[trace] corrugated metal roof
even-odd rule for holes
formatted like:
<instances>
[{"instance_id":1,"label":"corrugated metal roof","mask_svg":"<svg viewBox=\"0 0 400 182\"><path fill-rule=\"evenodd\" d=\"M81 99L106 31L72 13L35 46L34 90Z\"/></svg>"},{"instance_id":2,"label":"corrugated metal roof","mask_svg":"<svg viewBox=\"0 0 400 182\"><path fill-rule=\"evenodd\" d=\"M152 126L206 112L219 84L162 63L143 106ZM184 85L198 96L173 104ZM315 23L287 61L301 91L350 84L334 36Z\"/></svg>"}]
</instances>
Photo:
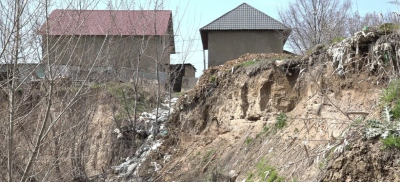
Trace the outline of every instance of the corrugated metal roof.
<instances>
[{"instance_id":1,"label":"corrugated metal roof","mask_svg":"<svg viewBox=\"0 0 400 182\"><path fill-rule=\"evenodd\" d=\"M207 25L199 30L283 30L288 29L286 26L264 13L245 3L244 3L239 6L223 15Z\"/></svg>"},{"instance_id":2,"label":"corrugated metal roof","mask_svg":"<svg viewBox=\"0 0 400 182\"><path fill-rule=\"evenodd\" d=\"M48 22L50 27L48 33L46 33L45 28L46 24L42 25L39 34L57 35L167 35L172 12L169 10L94 10L54 10L49 16Z\"/></svg>"}]
</instances>

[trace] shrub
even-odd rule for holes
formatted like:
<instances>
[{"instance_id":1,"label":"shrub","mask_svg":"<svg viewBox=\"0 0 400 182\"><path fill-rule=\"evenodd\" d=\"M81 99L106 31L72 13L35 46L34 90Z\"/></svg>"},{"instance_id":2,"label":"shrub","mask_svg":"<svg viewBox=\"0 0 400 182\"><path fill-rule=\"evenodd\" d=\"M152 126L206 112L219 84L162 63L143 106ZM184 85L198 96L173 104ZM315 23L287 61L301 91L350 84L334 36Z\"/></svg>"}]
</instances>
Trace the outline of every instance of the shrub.
<instances>
[{"instance_id":1,"label":"shrub","mask_svg":"<svg viewBox=\"0 0 400 182\"><path fill-rule=\"evenodd\" d=\"M253 140L253 138L251 137L247 137L245 142L246 142L247 145L251 143Z\"/></svg>"},{"instance_id":2,"label":"shrub","mask_svg":"<svg viewBox=\"0 0 400 182\"><path fill-rule=\"evenodd\" d=\"M215 83L216 81L216 76L211 76L209 81L212 83Z\"/></svg>"},{"instance_id":3,"label":"shrub","mask_svg":"<svg viewBox=\"0 0 400 182\"><path fill-rule=\"evenodd\" d=\"M387 106L391 106L390 111L391 116L392 114L393 119L397 119L400 118L400 80L395 80L397 81L393 81L388 87L389 88L384 89L381 97L381 101L382 105Z\"/></svg>"},{"instance_id":4,"label":"shrub","mask_svg":"<svg viewBox=\"0 0 400 182\"><path fill-rule=\"evenodd\" d=\"M386 148L395 148L400 149L400 137L392 135L390 135L386 138L381 140L381 141Z\"/></svg>"},{"instance_id":5,"label":"shrub","mask_svg":"<svg viewBox=\"0 0 400 182\"><path fill-rule=\"evenodd\" d=\"M381 99L382 104L387 105L389 105L394 102L397 103L399 103L400 99L399 95L400 93L400 80L395 80L397 81L393 81L386 89L383 89L383 91L382 95L380 99Z\"/></svg>"},{"instance_id":6,"label":"shrub","mask_svg":"<svg viewBox=\"0 0 400 182\"><path fill-rule=\"evenodd\" d=\"M249 173L246 178L246 181L248 182L252 182L253 180L252 179L254 175L253 173Z\"/></svg>"},{"instance_id":7,"label":"shrub","mask_svg":"<svg viewBox=\"0 0 400 182\"><path fill-rule=\"evenodd\" d=\"M390 112L393 118L396 119L400 118L400 103L396 103L398 104L394 105Z\"/></svg>"},{"instance_id":8,"label":"shrub","mask_svg":"<svg viewBox=\"0 0 400 182\"><path fill-rule=\"evenodd\" d=\"M266 134L269 130L270 128L268 126L264 126L263 129L263 133Z\"/></svg>"},{"instance_id":9,"label":"shrub","mask_svg":"<svg viewBox=\"0 0 400 182\"><path fill-rule=\"evenodd\" d=\"M277 129L281 129L286 125L287 117L285 113L282 112L277 116L275 126Z\"/></svg>"},{"instance_id":10,"label":"shrub","mask_svg":"<svg viewBox=\"0 0 400 182\"><path fill-rule=\"evenodd\" d=\"M342 41L346 38L344 37L336 37L332 39L331 42L332 43L337 43Z\"/></svg>"},{"instance_id":11,"label":"shrub","mask_svg":"<svg viewBox=\"0 0 400 182\"><path fill-rule=\"evenodd\" d=\"M366 120L366 127L363 132L363 138L366 139L376 138L379 137L383 139L382 142L386 146L395 146L397 139L392 136L400 136L400 124L399 120L400 116L400 96L399 98L400 90L400 81L398 80L392 82L387 88L383 90L380 100L382 106L383 106L381 120Z\"/></svg>"},{"instance_id":12,"label":"shrub","mask_svg":"<svg viewBox=\"0 0 400 182\"><path fill-rule=\"evenodd\" d=\"M268 135L269 129L271 129L267 126L264 126L263 129L263 131L256 135L256 138L258 138L264 135Z\"/></svg>"},{"instance_id":13,"label":"shrub","mask_svg":"<svg viewBox=\"0 0 400 182\"><path fill-rule=\"evenodd\" d=\"M264 157L256 164L257 173L256 171L256 174L260 181L275 182L279 182L284 180L284 178L283 177L279 177L277 172L275 168L271 166L268 165ZM247 177L247 181L253 181L252 178L256 176L252 173L248 173L250 174Z\"/></svg>"}]
</instances>

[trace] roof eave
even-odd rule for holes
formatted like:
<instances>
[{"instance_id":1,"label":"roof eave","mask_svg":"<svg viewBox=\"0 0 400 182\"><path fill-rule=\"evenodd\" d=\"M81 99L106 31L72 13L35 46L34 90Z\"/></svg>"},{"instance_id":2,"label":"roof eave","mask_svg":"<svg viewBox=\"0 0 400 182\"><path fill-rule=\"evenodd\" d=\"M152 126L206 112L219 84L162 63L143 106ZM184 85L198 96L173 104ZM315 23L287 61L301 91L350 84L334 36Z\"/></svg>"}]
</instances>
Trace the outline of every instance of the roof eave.
<instances>
[{"instance_id":1,"label":"roof eave","mask_svg":"<svg viewBox=\"0 0 400 182\"><path fill-rule=\"evenodd\" d=\"M200 32L202 42L203 46L203 50L208 50L208 32L213 31L245 31L243 30L250 31L283 31L285 36L284 43L283 41L284 45L286 41L290 34L292 30L288 28L289 29L235 29L217 30L209 30L203 29L204 27L199 30Z\"/></svg>"},{"instance_id":2,"label":"roof eave","mask_svg":"<svg viewBox=\"0 0 400 182\"><path fill-rule=\"evenodd\" d=\"M203 46L203 50L208 50L208 31L200 29L200 33Z\"/></svg>"}]
</instances>

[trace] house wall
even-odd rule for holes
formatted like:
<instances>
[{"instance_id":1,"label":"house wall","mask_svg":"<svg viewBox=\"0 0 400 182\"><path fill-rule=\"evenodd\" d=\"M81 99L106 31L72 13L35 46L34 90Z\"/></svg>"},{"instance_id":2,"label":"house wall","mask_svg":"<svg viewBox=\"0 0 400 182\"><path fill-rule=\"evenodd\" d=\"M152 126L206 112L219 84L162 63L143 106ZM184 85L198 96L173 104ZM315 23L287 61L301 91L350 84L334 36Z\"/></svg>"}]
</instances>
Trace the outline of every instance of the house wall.
<instances>
[{"instance_id":1,"label":"house wall","mask_svg":"<svg viewBox=\"0 0 400 182\"><path fill-rule=\"evenodd\" d=\"M283 53L283 36L277 31L209 31L208 34L208 67L221 65L230 60L236 59L242 55L248 53Z\"/></svg>"},{"instance_id":2,"label":"house wall","mask_svg":"<svg viewBox=\"0 0 400 182\"><path fill-rule=\"evenodd\" d=\"M195 77L195 67L194 69L193 65L189 65L185 64L185 72L184 76L187 77Z\"/></svg>"},{"instance_id":3,"label":"house wall","mask_svg":"<svg viewBox=\"0 0 400 182\"><path fill-rule=\"evenodd\" d=\"M111 68L117 72L126 72L126 70L135 70L137 61L140 58L139 70L144 72L153 73L156 71L156 63L155 61L158 53L159 66L161 72L165 72L167 69L164 65L169 64L170 60L170 44L167 37L161 36L147 36L143 37L129 36L50 36L48 40L49 42L50 62L56 65L78 66L88 71L92 65L99 67ZM46 36L43 36L43 55L47 54ZM143 47L143 53L139 52Z\"/></svg>"},{"instance_id":4,"label":"house wall","mask_svg":"<svg viewBox=\"0 0 400 182\"><path fill-rule=\"evenodd\" d=\"M169 82L170 80L170 85L172 85L172 88L174 92L181 92L182 84L182 78L183 78L185 74L185 70L183 66L182 68L182 64L172 64L170 65L169 66L169 71L170 75Z\"/></svg>"}]
</instances>

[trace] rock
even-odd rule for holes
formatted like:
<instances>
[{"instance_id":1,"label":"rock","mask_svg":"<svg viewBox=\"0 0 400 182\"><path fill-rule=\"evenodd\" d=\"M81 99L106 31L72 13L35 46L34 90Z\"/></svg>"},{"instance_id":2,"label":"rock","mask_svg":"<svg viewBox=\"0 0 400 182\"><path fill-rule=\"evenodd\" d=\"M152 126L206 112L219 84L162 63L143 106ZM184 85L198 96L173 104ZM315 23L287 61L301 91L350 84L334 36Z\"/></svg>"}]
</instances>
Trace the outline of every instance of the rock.
<instances>
[{"instance_id":1,"label":"rock","mask_svg":"<svg viewBox=\"0 0 400 182\"><path fill-rule=\"evenodd\" d=\"M343 164L343 157L341 157L337 159L336 160L333 164L332 167L334 169L341 169L341 168Z\"/></svg>"},{"instance_id":2,"label":"rock","mask_svg":"<svg viewBox=\"0 0 400 182\"><path fill-rule=\"evenodd\" d=\"M340 181L341 177L341 174L339 172L335 172L332 177L332 181Z\"/></svg>"},{"instance_id":3,"label":"rock","mask_svg":"<svg viewBox=\"0 0 400 182\"><path fill-rule=\"evenodd\" d=\"M400 181L400 171L398 171L394 173L394 181Z\"/></svg>"},{"instance_id":4,"label":"rock","mask_svg":"<svg viewBox=\"0 0 400 182\"><path fill-rule=\"evenodd\" d=\"M276 66L278 67L282 65L286 64L287 61L285 60L276 60L275 63Z\"/></svg>"},{"instance_id":5,"label":"rock","mask_svg":"<svg viewBox=\"0 0 400 182\"><path fill-rule=\"evenodd\" d=\"M314 114L319 116L321 112L322 106L322 104L317 104L313 106L312 110Z\"/></svg>"},{"instance_id":6,"label":"rock","mask_svg":"<svg viewBox=\"0 0 400 182\"><path fill-rule=\"evenodd\" d=\"M237 173L233 170L231 170L228 175L230 179L230 181L235 181L238 175L238 173Z\"/></svg>"},{"instance_id":7,"label":"rock","mask_svg":"<svg viewBox=\"0 0 400 182\"><path fill-rule=\"evenodd\" d=\"M358 173L360 171L367 171L368 166L367 163L363 162L365 161L361 161L357 163L357 169Z\"/></svg>"}]
</instances>

